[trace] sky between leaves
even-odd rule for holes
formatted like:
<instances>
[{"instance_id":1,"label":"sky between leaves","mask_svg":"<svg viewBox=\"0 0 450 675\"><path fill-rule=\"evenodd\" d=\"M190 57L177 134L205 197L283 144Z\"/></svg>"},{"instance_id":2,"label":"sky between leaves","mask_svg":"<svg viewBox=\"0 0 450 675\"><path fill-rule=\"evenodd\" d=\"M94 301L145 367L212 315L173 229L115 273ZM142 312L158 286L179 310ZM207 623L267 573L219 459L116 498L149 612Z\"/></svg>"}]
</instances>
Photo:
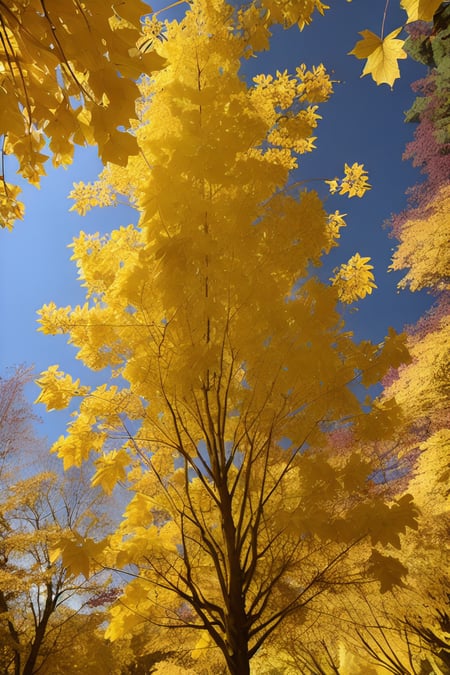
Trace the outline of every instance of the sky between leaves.
<instances>
[{"instance_id":1,"label":"sky between leaves","mask_svg":"<svg viewBox=\"0 0 450 675\"><path fill-rule=\"evenodd\" d=\"M401 158L405 145L412 137L414 125L403 123L403 114L415 100L409 84L424 75L425 69L410 59L400 61L401 77L391 90L387 85L376 86L370 77L360 78L364 63L349 55L364 28L380 34L386 0L355 0L351 4L343 0L330 0L331 9L322 17L316 13L313 23L301 32L295 27L287 31L275 30L270 50L243 64L243 75L250 81L255 74L291 70L303 62L309 67L323 62L335 81L335 92L330 101L321 107L322 119L318 128L317 150L300 159L296 180L333 178L342 174L344 163L364 163L373 189L360 200L329 197L329 206L347 213L348 226L342 233L340 246L328 256L329 265L318 272L327 279L332 275L333 267L346 261L355 251L372 258L378 288L362 301L345 309L346 320L359 339L382 340L391 325L397 330L415 321L431 303L427 294L397 292L396 285L401 275L387 272L395 242L381 225L393 214L406 206L405 190L420 179L420 174ZM74 164L66 170L48 168L40 190L22 183L26 214L12 232L0 230L0 314L2 322L0 337L0 373L4 374L5 368L23 363L35 365L36 374L56 363L74 375L85 376L85 370L75 358L75 350L65 345L65 337L48 337L37 332L36 311L51 299L59 306L74 305L84 300L68 246L79 231L103 233L137 220L136 213L122 205L108 210L93 210L83 218L69 211L71 204L67 197L74 182L95 180L101 166L94 148L76 151ZM68 411L45 415L43 431L52 443L64 430ZM386 14L385 35L404 23L407 15L392 1ZM14 179L14 161L7 161L8 180ZM102 374L89 374L89 381L100 384ZM31 400L37 396L37 387L31 385L28 393ZM155 11L168 3L158 0L151 5Z\"/></svg>"}]
</instances>

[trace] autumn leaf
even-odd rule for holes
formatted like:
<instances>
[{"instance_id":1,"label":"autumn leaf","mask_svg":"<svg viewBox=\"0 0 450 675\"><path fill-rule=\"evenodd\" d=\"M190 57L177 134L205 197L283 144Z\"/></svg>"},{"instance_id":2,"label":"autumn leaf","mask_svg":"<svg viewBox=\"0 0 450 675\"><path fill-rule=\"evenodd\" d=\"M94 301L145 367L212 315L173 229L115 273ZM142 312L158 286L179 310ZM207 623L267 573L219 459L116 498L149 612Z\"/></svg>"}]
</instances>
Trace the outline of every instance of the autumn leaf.
<instances>
[{"instance_id":1,"label":"autumn leaf","mask_svg":"<svg viewBox=\"0 0 450 675\"><path fill-rule=\"evenodd\" d=\"M116 484L125 479L126 475L125 467L129 464L129 457L123 449L119 451L113 451L104 455L95 461L96 471L92 479L92 486L100 485L106 494L111 494Z\"/></svg>"},{"instance_id":2,"label":"autumn leaf","mask_svg":"<svg viewBox=\"0 0 450 675\"><path fill-rule=\"evenodd\" d=\"M351 303L372 293L372 290L377 287L374 281L374 276L372 272L373 266L369 264L371 257L361 257L357 252L348 262L335 269L335 276L329 279L336 289L340 300L345 303Z\"/></svg>"},{"instance_id":3,"label":"autumn leaf","mask_svg":"<svg viewBox=\"0 0 450 675\"><path fill-rule=\"evenodd\" d=\"M50 551L50 562L54 563L57 559L61 557L64 566L70 575L74 577L82 574L87 580L92 573L92 561L94 557L102 553L107 543L106 539L96 542L92 539L83 537L76 533L70 536L62 536L59 540L54 548Z\"/></svg>"},{"instance_id":4,"label":"autumn leaf","mask_svg":"<svg viewBox=\"0 0 450 675\"><path fill-rule=\"evenodd\" d=\"M417 20L430 21L433 19L434 14L441 4L441 0L401 0L401 5L408 15L408 24Z\"/></svg>"},{"instance_id":5,"label":"autumn leaf","mask_svg":"<svg viewBox=\"0 0 450 675\"><path fill-rule=\"evenodd\" d=\"M350 53L360 59L368 59L361 75L371 74L374 81L378 84L386 83L392 87L395 80L400 77L400 72L398 66L398 59L405 59L407 55L403 48L404 41L396 38L401 31L399 27L383 39L379 37L369 30L365 30L359 33L364 37L358 42Z\"/></svg>"},{"instance_id":6,"label":"autumn leaf","mask_svg":"<svg viewBox=\"0 0 450 675\"><path fill-rule=\"evenodd\" d=\"M378 550L372 548L372 553L369 559L369 567L370 571L380 582L380 586L381 594L391 590L396 586L405 586L401 578L407 576L408 570L398 559L391 556L382 555Z\"/></svg>"}]
</instances>

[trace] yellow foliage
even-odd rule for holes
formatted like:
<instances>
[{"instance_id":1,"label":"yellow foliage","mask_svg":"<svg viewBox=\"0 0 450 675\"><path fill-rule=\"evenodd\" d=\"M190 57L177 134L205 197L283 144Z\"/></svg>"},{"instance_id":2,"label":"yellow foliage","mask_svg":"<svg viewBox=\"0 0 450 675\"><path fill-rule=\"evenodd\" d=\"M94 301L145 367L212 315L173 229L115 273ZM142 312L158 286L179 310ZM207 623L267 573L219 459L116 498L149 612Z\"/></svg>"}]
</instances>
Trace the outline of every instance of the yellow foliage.
<instances>
[{"instance_id":1,"label":"yellow foliage","mask_svg":"<svg viewBox=\"0 0 450 675\"><path fill-rule=\"evenodd\" d=\"M57 541L50 554L50 562L54 563L61 556L64 566L72 578L81 575L86 579L90 577L96 566L94 561L103 551L107 542L104 540L97 542L87 537L84 537L75 532L67 536L61 536Z\"/></svg>"},{"instance_id":2,"label":"yellow foliage","mask_svg":"<svg viewBox=\"0 0 450 675\"><path fill-rule=\"evenodd\" d=\"M385 38L381 38L369 30L359 32L364 38L358 42L350 53L361 59L367 59L361 76L371 74L374 81L378 84L386 83L392 87L396 79L400 77L400 73L397 60L407 58L407 55L403 48L404 41L397 38L402 29L400 28L393 31Z\"/></svg>"},{"instance_id":3,"label":"yellow foliage","mask_svg":"<svg viewBox=\"0 0 450 675\"><path fill-rule=\"evenodd\" d=\"M415 475L410 484L410 488L414 493L418 505L425 510L431 510L435 517L447 519L450 512L450 492L449 488L450 474L450 429L442 428L433 434L419 446L420 454Z\"/></svg>"},{"instance_id":4,"label":"yellow foliage","mask_svg":"<svg viewBox=\"0 0 450 675\"><path fill-rule=\"evenodd\" d=\"M354 163L352 166L345 164L344 171L344 179L335 178L324 182L328 184L331 194L338 193L341 195L347 194L349 198L356 196L361 197L371 188L368 182L368 177L367 172L361 164Z\"/></svg>"},{"instance_id":5,"label":"yellow foliage","mask_svg":"<svg viewBox=\"0 0 450 675\"><path fill-rule=\"evenodd\" d=\"M413 22L418 20L431 21L434 14L441 4L441 0L401 0L400 4L407 13L408 15L408 23Z\"/></svg>"},{"instance_id":6,"label":"yellow foliage","mask_svg":"<svg viewBox=\"0 0 450 675\"><path fill-rule=\"evenodd\" d=\"M19 163L19 173L32 184L38 185L48 156L41 151L47 143L54 166L67 165L72 161L74 144L96 143L102 160L125 164L130 154L136 154L137 146L135 136L120 129L129 129L131 120L136 116L134 104L138 91L135 81L142 73L161 68L163 61L153 50L143 53L135 47L140 35L140 15L150 13L151 8L140 0L113 5L105 0L98 0L93 8L88 3L69 0L62 5L54 0L42 4L37 0L20 0L3 6L0 33L0 68L2 84L0 91L0 132L5 138L4 153L15 155ZM21 217L23 206L17 201L15 188L8 185L2 175L1 182L0 225L11 228L14 220Z\"/></svg>"},{"instance_id":7,"label":"yellow foliage","mask_svg":"<svg viewBox=\"0 0 450 675\"><path fill-rule=\"evenodd\" d=\"M157 49L168 65L141 87L140 124L134 127L141 159L131 159L126 167L108 166L94 186L74 186L78 210L113 202L112 194L129 196L140 214L139 227L120 228L107 236L81 234L73 243L73 257L86 292L85 305L60 309L51 303L41 310L42 331L67 333L82 362L92 369L112 368L116 386L91 389L55 448L67 467L97 452L95 482L111 493L118 481L126 482L131 496L122 521L101 553L105 565L119 567L138 566L139 572L114 607L107 635L112 640L137 630L146 619L160 625L214 626L215 640L225 660L235 653L237 634L227 613L238 603L240 626L252 627L251 645L279 615L280 607L300 609L340 581L339 572L354 546L368 536L381 548L397 544L399 534L416 523L411 503L388 504L370 490L369 474L375 469L361 447L345 458L327 452L329 431L342 425L360 431L357 420L367 416L349 384L371 367L382 375L399 357L399 344L391 335L391 348L355 343L343 324L336 299L361 298L375 287L369 259L356 255L334 277L335 288L310 273L335 243L345 222L339 211L328 214L318 193L290 181L300 153L311 150L319 117L316 103L327 98L332 88L323 67L257 76L249 88L239 75L240 60L248 55L248 33L263 44L265 34L219 0L195 0L182 20L165 24L166 41L160 41ZM265 5L272 17L306 23L317 2L274 2ZM343 195L362 196L369 186L363 165L352 164L335 187ZM384 585L399 583L403 568L377 558L371 567ZM379 405L376 421L388 438L393 432L394 409ZM69 561L80 550L80 570L86 572L90 544L67 543ZM57 380L55 399L62 399Z\"/></svg>"},{"instance_id":8,"label":"yellow foliage","mask_svg":"<svg viewBox=\"0 0 450 675\"><path fill-rule=\"evenodd\" d=\"M408 287L413 291L425 288L432 288L442 291L449 290L448 273L450 266L450 229L448 225L448 215L450 211L450 186L444 185L439 190L428 205L424 213L418 209L409 211L407 220L402 226L402 239L395 251L392 260L391 269L396 270L409 269L398 285L402 288Z\"/></svg>"},{"instance_id":9,"label":"yellow foliage","mask_svg":"<svg viewBox=\"0 0 450 675\"><path fill-rule=\"evenodd\" d=\"M191 652L191 657L195 660L199 659L200 657L204 656L204 651L210 649L213 645L212 641L209 635L206 631L203 631L200 637L196 643L194 648Z\"/></svg>"},{"instance_id":10,"label":"yellow foliage","mask_svg":"<svg viewBox=\"0 0 450 675\"><path fill-rule=\"evenodd\" d=\"M18 219L22 219L24 214L24 205L17 198L21 191L19 187L6 182L5 180L0 180L0 224L10 230L13 228L14 222Z\"/></svg>"},{"instance_id":11,"label":"yellow foliage","mask_svg":"<svg viewBox=\"0 0 450 675\"><path fill-rule=\"evenodd\" d=\"M409 349L412 359L410 363L401 367L399 371L399 378L385 390L386 396L394 396L402 408L409 421L417 420L431 414L442 414L448 406L448 372L450 333L450 322L449 317L444 315L438 322L435 328L429 331L419 340L409 340ZM410 396L413 391L415 396Z\"/></svg>"},{"instance_id":12,"label":"yellow foliage","mask_svg":"<svg viewBox=\"0 0 450 675\"><path fill-rule=\"evenodd\" d=\"M297 24L301 30L312 22L312 13L316 10L322 14L329 7L319 0L261 0L261 6L268 11L268 20L272 23L278 23L288 27Z\"/></svg>"},{"instance_id":13,"label":"yellow foliage","mask_svg":"<svg viewBox=\"0 0 450 675\"><path fill-rule=\"evenodd\" d=\"M89 387L80 386L80 379L73 380L71 376L60 371L58 365L54 365L49 367L47 371L41 373L41 377L36 381L41 388L41 392L35 402L45 404L48 410L56 410L66 408L74 396L85 396L89 391Z\"/></svg>"},{"instance_id":14,"label":"yellow foliage","mask_svg":"<svg viewBox=\"0 0 450 675\"><path fill-rule=\"evenodd\" d=\"M347 214L341 214L338 210L333 213L328 215L327 230L329 238L329 247L326 251L328 252L329 248L333 247L338 245L337 241L340 237L340 229L346 226L346 223L344 219Z\"/></svg>"},{"instance_id":15,"label":"yellow foliage","mask_svg":"<svg viewBox=\"0 0 450 675\"><path fill-rule=\"evenodd\" d=\"M369 264L370 257L361 257L357 252L347 263L342 264L340 268L335 270L335 276L330 279L337 290L340 302L351 303L372 293L373 288L377 288L374 282L374 276L372 272L373 266Z\"/></svg>"},{"instance_id":16,"label":"yellow foliage","mask_svg":"<svg viewBox=\"0 0 450 675\"><path fill-rule=\"evenodd\" d=\"M112 451L95 460L96 471L91 482L94 487L100 485L106 494L111 494L115 486L126 478L126 468L130 462L129 456L125 450L121 449L120 451Z\"/></svg>"},{"instance_id":17,"label":"yellow foliage","mask_svg":"<svg viewBox=\"0 0 450 675\"><path fill-rule=\"evenodd\" d=\"M296 69L297 76L301 79L301 84L298 85L298 91L302 100L306 100L312 103L319 103L327 101L333 92L333 87L329 76L326 72L324 65L314 66L311 71L308 71L304 63Z\"/></svg>"}]
</instances>

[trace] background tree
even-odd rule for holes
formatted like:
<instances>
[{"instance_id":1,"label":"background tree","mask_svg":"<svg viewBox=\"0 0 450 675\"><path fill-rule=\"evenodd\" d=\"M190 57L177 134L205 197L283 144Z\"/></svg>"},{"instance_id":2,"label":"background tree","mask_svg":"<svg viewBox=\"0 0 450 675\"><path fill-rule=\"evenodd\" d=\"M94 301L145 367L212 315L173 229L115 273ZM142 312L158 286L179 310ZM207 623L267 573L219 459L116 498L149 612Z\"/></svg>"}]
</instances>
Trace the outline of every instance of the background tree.
<instances>
[{"instance_id":1,"label":"background tree","mask_svg":"<svg viewBox=\"0 0 450 675\"><path fill-rule=\"evenodd\" d=\"M14 464L17 477L17 468L26 465L25 458L32 456L32 449L38 450L37 445L42 445L36 438L34 424L38 422L38 417L34 412L25 396L25 388L32 381L33 375L32 369L24 366L20 366L4 374L7 376L0 377L0 485L10 478L11 465Z\"/></svg>"},{"instance_id":2,"label":"background tree","mask_svg":"<svg viewBox=\"0 0 450 675\"><path fill-rule=\"evenodd\" d=\"M81 235L74 243L74 257L87 292L86 304L72 309L49 304L40 311L43 331L67 333L81 360L93 370L111 369L118 382L91 389L53 366L40 376L41 400L49 409L67 407L75 396L82 399L67 432L53 447L68 468L86 461L92 449L98 454L93 482L110 493L118 482L126 482L132 495L121 524L100 551L97 543L60 542L64 562L80 570L74 549L82 562L88 554L96 564L125 569L135 575L113 610L107 637L119 638L146 620L163 627L189 629L199 634L193 653L215 648L231 673L248 674L250 660L291 614L302 624L307 607L334 588L375 577L388 589L407 571L391 553L407 526L415 527L415 510L408 495L397 501L374 487L371 477L380 465L364 449L375 438L391 437L398 418L394 402L369 401L363 406L351 387L357 382L368 388L407 357L402 338L392 331L382 344L355 343L342 321L339 304L363 297L375 286L368 258L356 254L336 272L331 284L319 281L313 270L337 241L345 220L339 212L327 214L318 193L289 178L301 154L312 150L318 117L316 104L327 100L333 87L322 65L310 71L300 65L294 75L258 76L250 87L239 76L240 61L258 45L260 18L247 29L254 5L237 11L225 3L195 0L182 20L165 25L167 40L157 48L169 65L146 85L136 137L142 154L124 171L110 167L95 188L113 195L118 186L131 185L133 202L141 213L139 227L124 227L105 237ZM332 191L360 197L369 186L363 166L356 163L328 183ZM329 431L350 427L360 444L342 456L329 449ZM86 199L82 185L74 196Z\"/></svg>"},{"instance_id":3,"label":"background tree","mask_svg":"<svg viewBox=\"0 0 450 675\"><path fill-rule=\"evenodd\" d=\"M86 627L98 628L104 617L104 611L93 611L87 604L90 597L107 583L106 577L88 583L70 574L59 561L51 561L50 550L57 538L67 534L85 536L90 532L101 531L99 504L99 494L87 489L80 472L72 472L63 478L51 471L41 471L47 462L43 451L48 452L41 440L35 436L32 407L24 398L24 390L31 376L30 369L18 368L7 378L0 380L1 450L2 464L0 496L0 661L3 672L24 675L40 672L56 673L55 660L59 658L62 663L80 642L80 622L84 621L84 639L87 639ZM97 642L107 644L99 632ZM36 464L41 470L36 474Z\"/></svg>"}]
</instances>

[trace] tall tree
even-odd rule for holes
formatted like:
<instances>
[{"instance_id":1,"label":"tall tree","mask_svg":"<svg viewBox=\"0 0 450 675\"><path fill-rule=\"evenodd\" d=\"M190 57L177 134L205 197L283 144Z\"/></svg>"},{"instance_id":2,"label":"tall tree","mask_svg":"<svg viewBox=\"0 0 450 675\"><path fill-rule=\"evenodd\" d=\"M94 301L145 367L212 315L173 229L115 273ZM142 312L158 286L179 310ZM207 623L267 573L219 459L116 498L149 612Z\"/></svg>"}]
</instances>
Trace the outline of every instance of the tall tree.
<instances>
[{"instance_id":1,"label":"tall tree","mask_svg":"<svg viewBox=\"0 0 450 675\"><path fill-rule=\"evenodd\" d=\"M125 481L132 495L119 528L102 547L91 540L60 542L64 562L77 570L76 556L135 575L114 609L107 635L116 639L146 620L163 626L190 629L199 635L194 656L215 648L232 674L247 675L252 657L292 614L302 623L306 609L322 595L349 583L376 577L388 589L407 571L390 552L407 526L415 527L415 509L409 496L393 502L372 479L383 464L366 449L373 439L390 438L398 419L395 401L360 401L353 388L356 382L367 388L407 357L403 337L391 332L382 344L356 343L342 321L339 303L363 298L375 286L369 259L356 254L336 272L331 283L320 281L313 270L336 243L345 221L339 212L327 214L318 193L291 179L300 154L313 150L318 104L327 100L333 88L324 67L298 67L295 74L259 75L249 87L238 73L243 58L257 49L266 30L266 15L254 3L238 10L220 0L193 0L183 20L164 25L167 40L157 48L169 65L144 85L137 139L141 153L124 169L108 166L98 184L75 187L79 207L113 202L118 192L128 194L141 214L139 227L125 226L106 237L81 235L74 242L74 256L87 294L84 306L58 309L52 302L41 310L42 331L67 333L86 366L113 374L117 383L91 388L53 366L40 376L40 399L49 409L67 407L75 396L82 399L66 434L53 446L68 468L86 460L93 449L98 455L92 483L110 491ZM369 184L362 165L345 166L344 178L328 180L331 191L362 197ZM340 455L329 448L329 433L339 428L350 429L359 443ZM301 20L308 21L314 3L302 3Z\"/></svg>"}]
</instances>

